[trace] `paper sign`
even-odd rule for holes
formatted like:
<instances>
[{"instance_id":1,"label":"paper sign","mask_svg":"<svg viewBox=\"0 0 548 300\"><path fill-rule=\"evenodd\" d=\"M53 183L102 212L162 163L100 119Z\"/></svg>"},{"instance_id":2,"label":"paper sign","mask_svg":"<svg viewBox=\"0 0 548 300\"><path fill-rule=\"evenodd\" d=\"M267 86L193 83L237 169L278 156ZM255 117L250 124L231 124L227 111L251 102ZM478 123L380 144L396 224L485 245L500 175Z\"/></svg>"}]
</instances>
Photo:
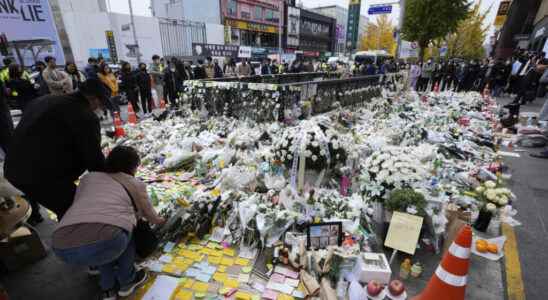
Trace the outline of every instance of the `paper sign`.
<instances>
[{"instance_id":1,"label":"paper sign","mask_svg":"<svg viewBox=\"0 0 548 300\"><path fill-rule=\"evenodd\" d=\"M423 221L423 218L405 213L397 212L393 212L386 239L384 245L391 248L413 255L415 252Z\"/></svg>"}]
</instances>

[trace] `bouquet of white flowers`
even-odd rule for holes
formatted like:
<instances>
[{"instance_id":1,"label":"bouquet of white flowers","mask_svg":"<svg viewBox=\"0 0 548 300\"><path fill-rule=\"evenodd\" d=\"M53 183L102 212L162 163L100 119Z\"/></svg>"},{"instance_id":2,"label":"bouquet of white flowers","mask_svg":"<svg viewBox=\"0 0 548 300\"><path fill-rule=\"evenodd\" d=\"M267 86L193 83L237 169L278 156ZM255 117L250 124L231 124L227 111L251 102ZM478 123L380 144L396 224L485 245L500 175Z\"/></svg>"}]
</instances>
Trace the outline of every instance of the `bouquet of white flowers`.
<instances>
[{"instance_id":1,"label":"bouquet of white flowers","mask_svg":"<svg viewBox=\"0 0 548 300\"><path fill-rule=\"evenodd\" d=\"M476 198L484 204L486 209L492 212L496 211L497 208L505 207L509 203L513 196L512 192L507 188L503 187L500 182L491 181L487 181L482 184L476 188L473 194Z\"/></svg>"}]
</instances>

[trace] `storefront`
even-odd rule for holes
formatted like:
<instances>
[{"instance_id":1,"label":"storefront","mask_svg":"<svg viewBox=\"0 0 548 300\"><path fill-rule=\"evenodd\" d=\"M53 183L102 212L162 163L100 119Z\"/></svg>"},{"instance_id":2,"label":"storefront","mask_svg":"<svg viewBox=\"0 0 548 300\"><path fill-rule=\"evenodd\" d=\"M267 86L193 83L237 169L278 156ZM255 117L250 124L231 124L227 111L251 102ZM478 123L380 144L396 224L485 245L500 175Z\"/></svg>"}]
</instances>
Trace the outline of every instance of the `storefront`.
<instances>
[{"instance_id":1,"label":"storefront","mask_svg":"<svg viewBox=\"0 0 548 300\"><path fill-rule=\"evenodd\" d=\"M225 27L225 43L231 45L239 45L243 46L275 48L279 47L279 31L280 13L283 8L281 4L281 0L258 1L238 0L221 0L221 9L223 17L223 24Z\"/></svg>"}]
</instances>

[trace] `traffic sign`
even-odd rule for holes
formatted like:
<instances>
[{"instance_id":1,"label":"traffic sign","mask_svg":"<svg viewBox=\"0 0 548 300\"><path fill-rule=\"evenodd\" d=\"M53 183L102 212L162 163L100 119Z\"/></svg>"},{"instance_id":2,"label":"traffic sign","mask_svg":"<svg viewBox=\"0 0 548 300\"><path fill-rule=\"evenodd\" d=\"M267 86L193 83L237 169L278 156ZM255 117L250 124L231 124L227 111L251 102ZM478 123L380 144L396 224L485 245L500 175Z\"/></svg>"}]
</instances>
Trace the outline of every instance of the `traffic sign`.
<instances>
[{"instance_id":1,"label":"traffic sign","mask_svg":"<svg viewBox=\"0 0 548 300\"><path fill-rule=\"evenodd\" d=\"M392 5L381 5L377 6L370 6L368 12L369 15L382 14L390 14L392 11Z\"/></svg>"}]
</instances>

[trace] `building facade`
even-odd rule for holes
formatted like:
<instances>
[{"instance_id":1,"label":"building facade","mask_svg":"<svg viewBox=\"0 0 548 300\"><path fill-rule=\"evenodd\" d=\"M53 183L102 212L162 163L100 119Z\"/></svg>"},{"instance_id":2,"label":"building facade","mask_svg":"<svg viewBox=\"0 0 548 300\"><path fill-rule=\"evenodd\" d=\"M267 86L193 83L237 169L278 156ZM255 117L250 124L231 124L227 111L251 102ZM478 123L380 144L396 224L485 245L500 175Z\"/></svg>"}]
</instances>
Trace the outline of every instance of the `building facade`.
<instances>
[{"instance_id":1,"label":"building facade","mask_svg":"<svg viewBox=\"0 0 548 300\"><path fill-rule=\"evenodd\" d=\"M337 5L332 5L328 6L324 6L310 9L310 10L315 12L335 19L336 23L335 35L336 41L334 52L338 54L342 54L346 52L346 37L347 31L348 13L348 9L342 7ZM359 22L359 35L360 37L364 34L367 27L368 22L368 18L361 14Z\"/></svg>"},{"instance_id":2,"label":"building facade","mask_svg":"<svg viewBox=\"0 0 548 300\"><path fill-rule=\"evenodd\" d=\"M529 41L529 49L537 51L542 51L548 54L548 43L547 45L548 37L548 1L544 0L540 5L534 20L533 29Z\"/></svg>"},{"instance_id":3,"label":"building facade","mask_svg":"<svg viewBox=\"0 0 548 300\"><path fill-rule=\"evenodd\" d=\"M542 3L547 2L546 0L522 0L520 1L512 1L508 13L506 20L502 28L497 42L495 55L498 57L505 58L511 56L513 52L516 48L526 49L531 47L530 42L531 35L534 39L538 39L542 34L542 30L538 33L534 31L537 14ZM537 38L534 37L538 34Z\"/></svg>"},{"instance_id":4,"label":"building facade","mask_svg":"<svg viewBox=\"0 0 548 300\"><path fill-rule=\"evenodd\" d=\"M284 8L282 0L220 0L221 8L221 17L225 32L224 36L225 40L225 44L231 45L248 46L260 48L279 48L279 40L280 28L283 28L282 17Z\"/></svg>"}]
</instances>

